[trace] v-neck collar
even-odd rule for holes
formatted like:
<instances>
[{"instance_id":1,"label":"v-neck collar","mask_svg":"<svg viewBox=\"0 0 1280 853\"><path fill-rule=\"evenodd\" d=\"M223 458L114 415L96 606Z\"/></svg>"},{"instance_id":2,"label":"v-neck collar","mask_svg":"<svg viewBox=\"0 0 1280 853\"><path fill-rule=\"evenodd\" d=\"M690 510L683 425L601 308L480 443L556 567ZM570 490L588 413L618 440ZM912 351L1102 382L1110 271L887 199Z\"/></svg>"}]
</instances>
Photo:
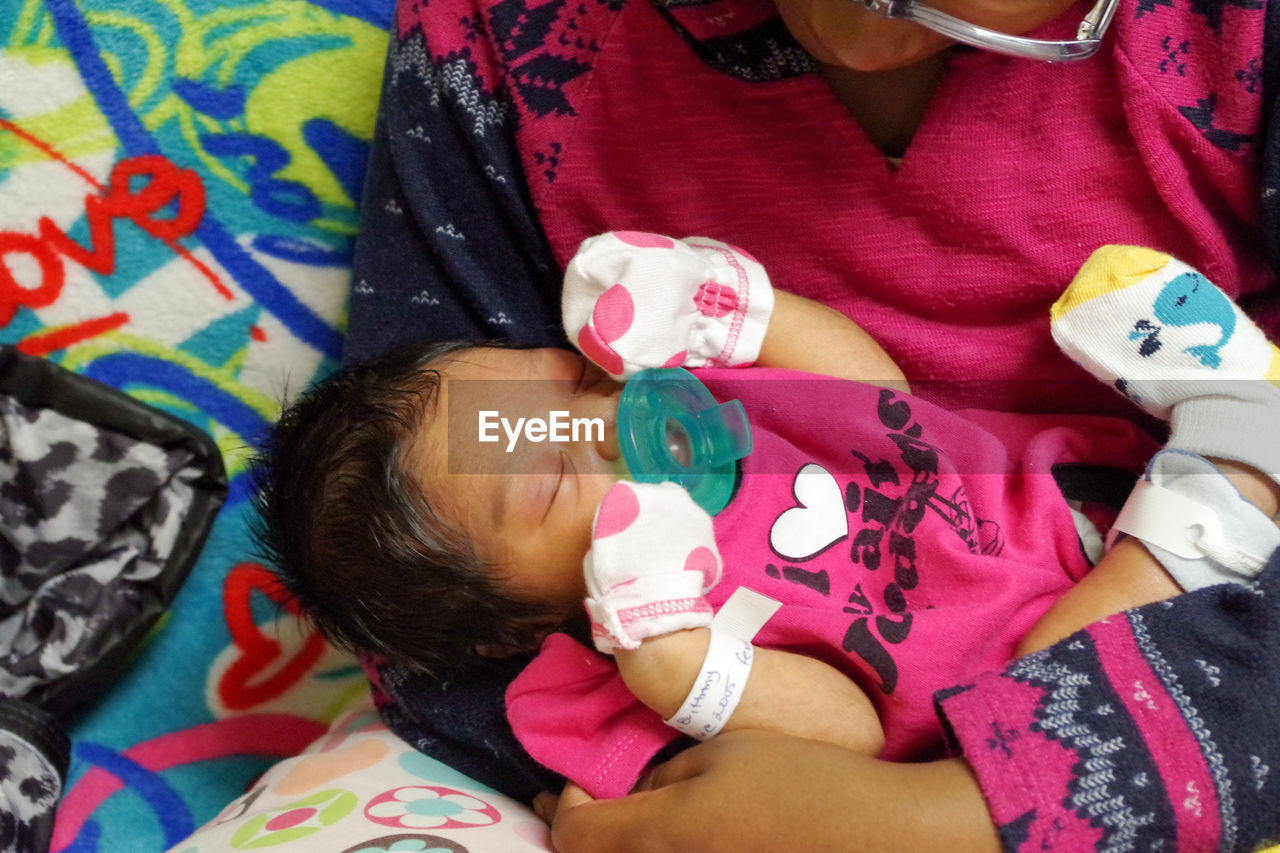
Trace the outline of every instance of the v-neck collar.
<instances>
[{"instance_id":1,"label":"v-neck collar","mask_svg":"<svg viewBox=\"0 0 1280 853\"><path fill-rule=\"evenodd\" d=\"M932 104L949 64L949 52L943 52L927 59L922 63L907 68L880 72L858 72L830 66L819 66L818 74L848 115L862 128L868 139L890 162L901 161Z\"/></svg>"}]
</instances>

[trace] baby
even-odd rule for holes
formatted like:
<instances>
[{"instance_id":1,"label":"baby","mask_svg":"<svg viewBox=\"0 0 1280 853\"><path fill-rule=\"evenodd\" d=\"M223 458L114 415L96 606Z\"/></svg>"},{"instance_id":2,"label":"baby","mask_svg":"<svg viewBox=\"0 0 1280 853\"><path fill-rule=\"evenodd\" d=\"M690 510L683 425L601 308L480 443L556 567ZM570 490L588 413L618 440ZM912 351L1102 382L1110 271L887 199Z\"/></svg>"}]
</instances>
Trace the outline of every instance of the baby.
<instances>
[{"instance_id":1,"label":"baby","mask_svg":"<svg viewBox=\"0 0 1280 853\"><path fill-rule=\"evenodd\" d=\"M1153 460L1124 526L1131 531L1090 570L1052 466L1077 463L1133 468L1152 454L1141 435L1115 421L945 412L907 394L903 375L879 346L842 314L771 288L762 268L742 251L711 241L618 233L586 241L565 277L565 328L596 365L568 351L429 344L338 376L305 395L280 419L259 499L281 577L319 628L336 643L443 674L547 643L508 693L511 723L532 755L602 796L623 793L656 750L669 740L708 668L711 614L744 585L786 603L739 656L752 659L725 727L766 726L893 758L918 757L941 739L930 705L933 692L1054 641L1105 615L1174 594L1183 589L1247 578L1280 542L1274 523L1278 462L1272 434L1280 406L1274 349L1210 282L1159 253L1111 246L1093 257L1051 312L1054 336L1069 354L1158 416L1172 415L1171 447ZM756 438L728 507L711 520L676 487L623 484L614 424L620 380L644 366L692 366L718 399L742 399ZM481 412L501 412L509 424L555 411L604 427L580 441L480 441ZM597 649L615 655L617 668L554 631L581 614L585 598ZM1180 511L1211 527L1198 545L1151 525L1152 506L1158 519Z\"/></svg>"}]
</instances>

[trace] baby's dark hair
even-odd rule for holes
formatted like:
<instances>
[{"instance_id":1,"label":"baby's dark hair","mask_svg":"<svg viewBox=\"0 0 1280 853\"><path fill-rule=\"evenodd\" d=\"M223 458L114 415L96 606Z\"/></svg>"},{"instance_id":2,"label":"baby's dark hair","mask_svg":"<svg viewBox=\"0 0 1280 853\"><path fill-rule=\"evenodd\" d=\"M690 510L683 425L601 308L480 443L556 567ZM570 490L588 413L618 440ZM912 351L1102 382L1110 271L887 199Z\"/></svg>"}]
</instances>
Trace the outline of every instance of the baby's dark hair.
<instances>
[{"instance_id":1,"label":"baby's dark hair","mask_svg":"<svg viewBox=\"0 0 1280 853\"><path fill-rule=\"evenodd\" d=\"M474 345L453 342L413 344L323 380L286 408L255 463L256 539L279 580L321 634L338 647L375 655L443 679L484 663L473 651L479 643L519 649L528 645L528 630L519 628L519 621L546 617L544 609L506 595L493 569L476 552L475 544L440 520L407 465L406 450L434 410L440 383L439 362Z\"/></svg>"}]
</instances>

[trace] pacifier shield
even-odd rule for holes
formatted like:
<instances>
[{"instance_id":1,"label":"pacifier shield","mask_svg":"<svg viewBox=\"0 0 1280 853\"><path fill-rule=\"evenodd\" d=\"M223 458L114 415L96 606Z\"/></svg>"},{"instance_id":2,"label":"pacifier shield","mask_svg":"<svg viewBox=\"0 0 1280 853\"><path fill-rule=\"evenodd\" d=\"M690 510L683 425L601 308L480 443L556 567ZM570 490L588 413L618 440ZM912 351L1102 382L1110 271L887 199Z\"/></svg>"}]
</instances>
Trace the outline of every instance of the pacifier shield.
<instances>
[{"instance_id":1,"label":"pacifier shield","mask_svg":"<svg viewBox=\"0 0 1280 853\"><path fill-rule=\"evenodd\" d=\"M736 461L751 452L752 444L749 422L741 403L735 399L721 405L692 373L682 368L651 368L639 372L624 385L618 408L618 436L624 460L632 478L639 482L675 482L685 488L699 505L713 515L723 509L731 497L735 480Z\"/></svg>"}]
</instances>

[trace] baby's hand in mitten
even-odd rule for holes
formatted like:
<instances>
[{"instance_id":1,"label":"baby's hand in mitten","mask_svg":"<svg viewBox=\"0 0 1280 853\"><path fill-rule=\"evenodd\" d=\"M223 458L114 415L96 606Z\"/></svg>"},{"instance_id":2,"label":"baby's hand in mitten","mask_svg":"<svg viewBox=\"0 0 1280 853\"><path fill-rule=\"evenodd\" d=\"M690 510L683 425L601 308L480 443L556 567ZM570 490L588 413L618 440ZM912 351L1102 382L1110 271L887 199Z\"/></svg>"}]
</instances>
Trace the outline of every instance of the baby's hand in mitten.
<instances>
[{"instance_id":1,"label":"baby's hand in mitten","mask_svg":"<svg viewBox=\"0 0 1280 853\"><path fill-rule=\"evenodd\" d=\"M593 639L598 650L611 655L616 648L636 649L644 639L681 630L708 626L714 613L703 595L718 583L722 565L716 546L711 517L697 505L683 488L673 483L647 484L619 482L606 494L595 516L592 545L583 563L588 594L585 604L592 623Z\"/></svg>"},{"instance_id":2,"label":"baby's hand in mitten","mask_svg":"<svg viewBox=\"0 0 1280 853\"><path fill-rule=\"evenodd\" d=\"M585 355L616 378L626 378L647 367L747 366L757 360L773 308L773 290L764 268L746 252L718 241L702 238L673 239L639 232L610 232L585 240L566 270L562 300L564 327L570 338Z\"/></svg>"}]
</instances>

